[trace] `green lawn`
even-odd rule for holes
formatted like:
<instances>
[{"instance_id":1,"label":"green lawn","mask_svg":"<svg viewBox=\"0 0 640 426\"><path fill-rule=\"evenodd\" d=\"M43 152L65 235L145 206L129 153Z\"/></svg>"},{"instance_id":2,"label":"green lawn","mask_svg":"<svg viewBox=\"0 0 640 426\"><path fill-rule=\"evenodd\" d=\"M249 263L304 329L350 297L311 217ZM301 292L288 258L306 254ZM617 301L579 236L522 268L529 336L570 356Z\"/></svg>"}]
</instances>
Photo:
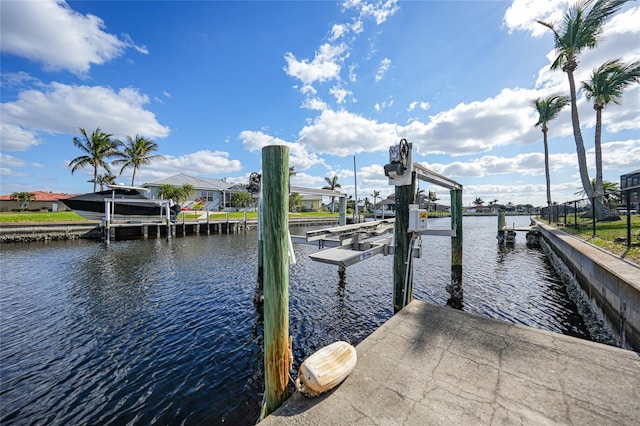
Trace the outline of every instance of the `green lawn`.
<instances>
[{"instance_id":1,"label":"green lawn","mask_svg":"<svg viewBox=\"0 0 640 426\"><path fill-rule=\"evenodd\" d=\"M63 212L26 212L0 212L0 223L21 222L46 222L71 221L75 222L80 221L87 221L73 211ZM301 217L338 217L338 213L320 212L306 212L304 213L290 213L290 218ZM226 212L209 213L210 220L222 220L226 219ZM229 219L244 219L244 212L229 212ZM185 210L185 220L196 220L200 215ZM257 219L257 212L247 212L247 219ZM178 220L183 220L181 215Z\"/></svg>"},{"instance_id":2,"label":"green lawn","mask_svg":"<svg viewBox=\"0 0 640 426\"><path fill-rule=\"evenodd\" d=\"M620 221L610 222L596 222L596 235L593 236L592 222L578 218L578 227L574 227L573 216L567 218L567 225L562 230L579 238L613 253L633 262L640 264L640 215L631 215L631 222L632 247L627 248L626 243L617 243L613 241L618 237L627 238L627 216L622 216ZM563 217L560 221L563 222Z\"/></svg>"},{"instance_id":3,"label":"green lawn","mask_svg":"<svg viewBox=\"0 0 640 426\"><path fill-rule=\"evenodd\" d=\"M71 211L61 212L31 212L27 211L25 212L0 212L0 223L19 222L46 222L69 221L77 222L78 221L84 221L88 220Z\"/></svg>"}]
</instances>

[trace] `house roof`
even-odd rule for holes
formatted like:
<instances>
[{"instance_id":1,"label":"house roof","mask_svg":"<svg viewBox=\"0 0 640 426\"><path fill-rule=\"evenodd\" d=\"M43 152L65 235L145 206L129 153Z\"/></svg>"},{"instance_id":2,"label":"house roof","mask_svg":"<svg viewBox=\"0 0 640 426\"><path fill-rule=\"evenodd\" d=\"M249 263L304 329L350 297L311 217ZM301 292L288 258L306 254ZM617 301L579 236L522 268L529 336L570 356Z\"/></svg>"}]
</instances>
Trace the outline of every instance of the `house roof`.
<instances>
[{"instance_id":1,"label":"house roof","mask_svg":"<svg viewBox=\"0 0 640 426\"><path fill-rule=\"evenodd\" d=\"M173 176L146 183L142 186L147 187L158 187L165 184L177 186L181 186L185 184L191 184L195 189L204 190L214 190L218 191L229 190L235 185L219 179L196 177L181 173Z\"/></svg>"},{"instance_id":2,"label":"house roof","mask_svg":"<svg viewBox=\"0 0 640 426\"><path fill-rule=\"evenodd\" d=\"M61 193L55 193L43 191L27 191L32 193L36 196L32 201L43 202L53 202L69 198L75 196L75 194ZM11 194L6 195L0 195L0 201L15 201L11 199Z\"/></svg>"},{"instance_id":3,"label":"house roof","mask_svg":"<svg viewBox=\"0 0 640 426\"><path fill-rule=\"evenodd\" d=\"M621 175L621 177L625 177L633 175L640 174L640 169L638 169Z\"/></svg>"}]
</instances>

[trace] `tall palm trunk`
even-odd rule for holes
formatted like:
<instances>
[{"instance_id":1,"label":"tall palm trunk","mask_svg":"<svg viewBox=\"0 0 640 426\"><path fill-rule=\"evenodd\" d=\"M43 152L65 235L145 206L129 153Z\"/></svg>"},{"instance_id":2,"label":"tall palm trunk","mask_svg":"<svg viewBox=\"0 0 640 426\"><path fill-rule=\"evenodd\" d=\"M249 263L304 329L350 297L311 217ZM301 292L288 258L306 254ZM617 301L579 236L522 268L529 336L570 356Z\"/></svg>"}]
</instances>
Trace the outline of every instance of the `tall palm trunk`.
<instances>
[{"instance_id":1,"label":"tall palm trunk","mask_svg":"<svg viewBox=\"0 0 640 426\"><path fill-rule=\"evenodd\" d=\"M596 171L595 190L595 194L600 200L604 194L603 178L602 173L602 155L601 151L602 119L602 106L594 106L596 113L595 140L594 138L595 151Z\"/></svg>"},{"instance_id":2,"label":"tall palm trunk","mask_svg":"<svg viewBox=\"0 0 640 426\"><path fill-rule=\"evenodd\" d=\"M593 198L595 194L589 178L584 143L581 131L577 106L577 100L574 76L572 67L564 67L569 80L570 90L571 110L571 114L574 138L575 142L580 176L584 192L589 198Z\"/></svg>"},{"instance_id":3,"label":"tall palm trunk","mask_svg":"<svg viewBox=\"0 0 640 426\"><path fill-rule=\"evenodd\" d=\"M546 187L547 202L548 212L548 218L550 224L551 222L551 203L552 205L551 196L551 190L549 160L549 155L547 135L548 130L545 125L542 130L543 134L544 150L545 165Z\"/></svg>"},{"instance_id":4,"label":"tall palm trunk","mask_svg":"<svg viewBox=\"0 0 640 426\"><path fill-rule=\"evenodd\" d=\"M577 66L575 60L569 62L562 68L567 74L569 81L570 88L571 110L572 123L580 176L584 192L594 205L595 209L596 218L601 219L607 216L607 211L601 199L596 197L596 193L589 177L588 172L584 143L581 131L577 106L577 100L575 82L573 72Z\"/></svg>"},{"instance_id":5,"label":"tall palm trunk","mask_svg":"<svg viewBox=\"0 0 640 426\"><path fill-rule=\"evenodd\" d=\"M94 168L93 185L93 190L94 194L96 192L98 177L98 165L96 164L94 164Z\"/></svg>"}]
</instances>

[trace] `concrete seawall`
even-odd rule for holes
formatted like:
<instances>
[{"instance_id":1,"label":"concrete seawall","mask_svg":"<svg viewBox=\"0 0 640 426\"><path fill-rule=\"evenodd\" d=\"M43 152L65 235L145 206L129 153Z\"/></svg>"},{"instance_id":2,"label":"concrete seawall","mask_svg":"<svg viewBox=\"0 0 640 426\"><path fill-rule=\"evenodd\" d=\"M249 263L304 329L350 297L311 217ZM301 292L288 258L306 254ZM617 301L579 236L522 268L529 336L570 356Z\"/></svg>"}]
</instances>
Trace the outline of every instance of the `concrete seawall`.
<instances>
[{"instance_id":1,"label":"concrete seawall","mask_svg":"<svg viewBox=\"0 0 640 426\"><path fill-rule=\"evenodd\" d=\"M88 239L102 240L104 232L100 222L91 221L87 222L77 222L9 223L0 224L0 243L31 242L61 240ZM171 224L173 235L181 236L202 234L207 234L207 227L214 233L229 233L229 229L239 229L256 228L258 224L257 219L242 220L233 219L229 221L222 220L210 221L196 221L180 222ZM153 236L158 237L156 228L157 224L120 224L114 223L112 228L117 229L118 239L142 238L145 227L154 232ZM337 225L339 219L332 217L298 217L289 219L290 227L307 226L330 226ZM166 236L166 225L160 224L162 236Z\"/></svg>"},{"instance_id":2,"label":"concrete seawall","mask_svg":"<svg viewBox=\"0 0 640 426\"><path fill-rule=\"evenodd\" d=\"M634 350L640 352L640 266L622 259L568 234L539 222L540 232L553 251L569 269L582 289L589 298L592 307L598 312L618 338L621 347Z\"/></svg>"},{"instance_id":3,"label":"concrete seawall","mask_svg":"<svg viewBox=\"0 0 640 426\"><path fill-rule=\"evenodd\" d=\"M86 222L72 223L31 223L23 224L13 223L0 225L0 243L19 242L30 242L60 240L70 240L84 238L99 239L102 234L101 228L99 222Z\"/></svg>"}]
</instances>

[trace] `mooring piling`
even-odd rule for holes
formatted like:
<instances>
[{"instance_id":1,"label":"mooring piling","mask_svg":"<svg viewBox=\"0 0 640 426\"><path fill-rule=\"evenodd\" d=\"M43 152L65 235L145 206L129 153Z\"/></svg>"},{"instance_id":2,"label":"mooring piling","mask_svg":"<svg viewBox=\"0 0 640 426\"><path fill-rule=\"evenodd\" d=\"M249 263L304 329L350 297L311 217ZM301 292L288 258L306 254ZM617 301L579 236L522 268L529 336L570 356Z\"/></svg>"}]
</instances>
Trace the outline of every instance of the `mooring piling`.
<instances>
[{"instance_id":1,"label":"mooring piling","mask_svg":"<svg viewBox=\"0 0 640 426\"><path fill-rule=\"evenodd\" d=\"M456 189L450 190L451 206L451 228L454 232L451 238L451 283L449 288L449 292L451 296L448 302L448 305L459 310L463 308L462 266L463 264L463 228L462 224L463 214L462 190Z\"/></svg>"},{"instance_id":2,"label":"mooring piling","mask_svg":"<svg viewBox=\"0 0 640 426\"><path fill-rule=\"evenodd\" d=\"M395 199L396 209L394 235L395 239L395 249L393 267L393 278L394 282L393 291L393 298L394 314L398 312L408 303L412 300L412 281L406 282L408 265L407 258L413 247L409 247L411 239L411 235L407 232L409 220L409 204L414 204L415 200L415 173L413 173L410 185L395 186Z\"/></svg>"},{"instance_id":3,"label":"mooring piling","mask_svg":"<svg viewBox=\"0 0 640 426\"><path fill-rule=\"evenodd\" d=\"M289 148L285 146L273 145L262 149L262 216L263 250L264 326L264 358L265 390L260 419L264 418L282 404L288 397L287 387L291 362L291 354L289 332L289 275L288 271L289 259L288 215L289 201Z\"/></svg>"}]
</instances>

